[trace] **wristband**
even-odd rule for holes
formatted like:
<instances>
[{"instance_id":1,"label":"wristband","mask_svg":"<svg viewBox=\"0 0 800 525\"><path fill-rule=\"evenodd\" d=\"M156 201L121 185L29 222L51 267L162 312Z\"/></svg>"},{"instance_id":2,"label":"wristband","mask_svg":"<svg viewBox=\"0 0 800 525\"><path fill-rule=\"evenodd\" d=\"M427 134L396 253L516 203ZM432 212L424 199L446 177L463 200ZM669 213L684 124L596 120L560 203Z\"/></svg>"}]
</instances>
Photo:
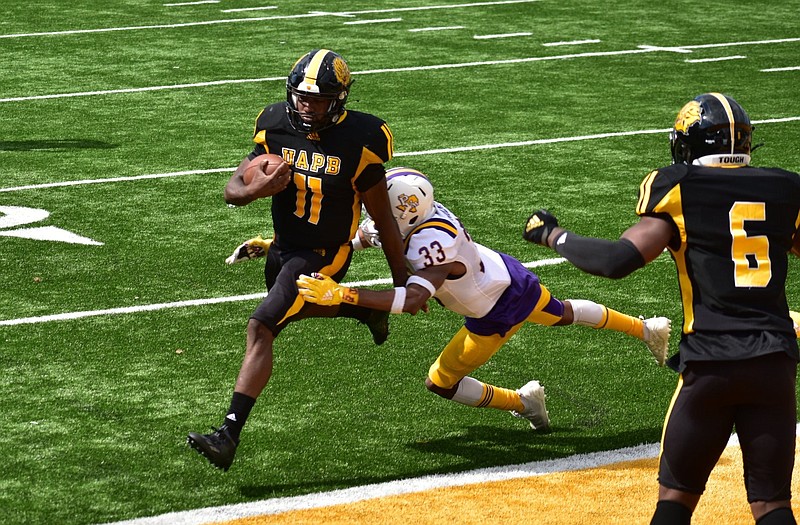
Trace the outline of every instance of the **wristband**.
<instances>
[{"instance_id":1,"label":"wristband","mask_svg":"<svg viewBox=\"0 0 800 525\"><path fill-rule=\"evenodd\" d=\"M436 289L432 283L426 279L422 277L416 275L412 275L407 279L406 285L415 284L424 288L429 292L432 297L436 293Z\"/></svg>"},{"instance_id":2,"label":"wristband","mask_svg":"<svg viewBox=\"0 0 800 525\"><path fill-rule=\"evenodd\" d=\"M343 289L342 298L343 302L356 305L359 300L359 294L358 289L354 288L348 288Z\"/></svg>"},{"instance_id":3,"label":"wristband","mask_svg":"<svg viewBox=\"0 0 800 525\"><path fill-rule=\"evenodd\" d=\"M393 292L395 292L391 307L390 312L394 314L399 314L403 313L403 309L406 297L406 287L395 287Z\"/></svg>"}]
</instances>

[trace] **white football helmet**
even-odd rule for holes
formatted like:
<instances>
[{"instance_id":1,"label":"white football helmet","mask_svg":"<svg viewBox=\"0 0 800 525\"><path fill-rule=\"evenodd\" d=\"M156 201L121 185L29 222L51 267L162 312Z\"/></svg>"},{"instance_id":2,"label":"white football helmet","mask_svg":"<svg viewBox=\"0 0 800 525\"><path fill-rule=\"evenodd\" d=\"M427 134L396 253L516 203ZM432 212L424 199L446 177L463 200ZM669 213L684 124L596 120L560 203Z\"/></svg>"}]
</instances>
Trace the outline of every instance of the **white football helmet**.
<instances>
[{"instance_id":1,"label":"white football helmet","mask_svg":"<svg viewBox=\"0 0 800 525\"><path fill-rule=\"evenodd\" d=\"M432 216L434 212L433 186L424 174L412 168L398 167L390 169L386 173L387 185L389 198L393 213L402 237L405 238L412 229Z\"/></svg>"}]
</instances>

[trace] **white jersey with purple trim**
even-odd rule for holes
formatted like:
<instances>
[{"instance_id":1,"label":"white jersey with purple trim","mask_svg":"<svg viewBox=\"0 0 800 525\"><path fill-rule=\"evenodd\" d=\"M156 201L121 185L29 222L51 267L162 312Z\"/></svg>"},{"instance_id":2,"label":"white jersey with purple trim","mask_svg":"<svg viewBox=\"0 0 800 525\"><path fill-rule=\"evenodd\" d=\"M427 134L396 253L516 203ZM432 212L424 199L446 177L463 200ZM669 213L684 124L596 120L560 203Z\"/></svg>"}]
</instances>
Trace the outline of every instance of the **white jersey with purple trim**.
<instances>
[{"instance_id":1,"label":"white jersey with purple trim","mask_svg":"<svg viewBox=\"0 0 800 525\"><path fill-rule=\"evenodd\" d=\"M502 259L498 253L474 242L461 224L460 220L440 203L434 201L434 215L411 230L405 241L405 252L408 265L415 272L430 266L437 266L453 262L461 262L466 268L466 273L460 277L446 279L433 296L447 309L467 317L478 318L484 317L491 310L510 283L510 275Z\"/></svg>"}]
</instances>

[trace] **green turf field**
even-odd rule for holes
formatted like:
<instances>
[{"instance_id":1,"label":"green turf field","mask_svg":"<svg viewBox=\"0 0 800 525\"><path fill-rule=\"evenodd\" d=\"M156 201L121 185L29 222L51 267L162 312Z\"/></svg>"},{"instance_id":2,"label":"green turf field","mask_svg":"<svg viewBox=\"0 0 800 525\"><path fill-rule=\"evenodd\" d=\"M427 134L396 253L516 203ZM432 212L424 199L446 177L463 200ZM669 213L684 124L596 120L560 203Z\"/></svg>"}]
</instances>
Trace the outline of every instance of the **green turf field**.
<instances>
[{"instance_id":1,"label":"green turf field","mask_svg":"<svg viewBox=\"0 0 800 525\"><path fill-rule=\"evenodd\" d=\"M720 2L625 0L451 1L346 1L279 1L260 11L256 0L178 5L146 0L4 0L0 36L0 364L2 372L0 521L11 524L89 524L320 491L423 475L526 462L659 441L662 420L678 376L655 365L644 345L623 335L584 328L525 327L475 377L513 389L534 378L545 384L554 433L540 436L506 413L462 407L429 394L422 384L430 364L462 320L434 304L427 315L393 317L390 340L374 347L366 329L351 320L308 320L289 327L277 340L275 374L250 417L233 468L224 474L185 447L185 434L220 424L243 355L245 322L264 292L261 261L229 267L222 262L240 242L257 234L271 234L268 200L233 209L224 204L222 190L235 165L250 151L253 120L264 105L285 98L284 78L297 58L316 46L333 49L347 58L356 80L347 106L385 118L395 135L396 157L388 166L410 165L430 175L440 200L460 216L475 239L527 262L553 258L555 253L522 242L521 227L533 207L547 206L566 226L586 234L615 238L633 221L638 185L647 172L670 162L667 133L680 106L701 92L722 91L739 100L756 124L754 163L800 171L800 0ZM545 284L559 298L589 298L634 315L681 317L674 266L667 255L620 282L588 276L562 263L535 268ZM390 277L382 253L358 252L346 280L352 282ZM791 261L789 303L800 307L800 262Z\"/></svg>"}]
</instances>

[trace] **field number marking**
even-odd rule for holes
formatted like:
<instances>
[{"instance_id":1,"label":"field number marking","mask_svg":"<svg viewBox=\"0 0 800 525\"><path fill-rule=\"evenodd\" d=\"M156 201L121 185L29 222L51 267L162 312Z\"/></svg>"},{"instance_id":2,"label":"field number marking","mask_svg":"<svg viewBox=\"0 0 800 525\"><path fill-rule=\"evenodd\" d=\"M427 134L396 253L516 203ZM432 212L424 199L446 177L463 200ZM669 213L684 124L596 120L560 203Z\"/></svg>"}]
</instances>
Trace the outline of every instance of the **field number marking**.
<instances>
[{"instance_id":1,"label":"field number marking","mask_svg":"<svg viewBox=\"0 0 800 525\"><path fill-rule=\"evenodd\" d=\"M11 206L0 206L0 236L9 237L16 237L34 240L63 242L87 245L104 245L102 243L53 226L47 226L27 228L17 228L15 227L41 222L51 215L47 210L34 208Z\"/></svg>"}]
</instances>

